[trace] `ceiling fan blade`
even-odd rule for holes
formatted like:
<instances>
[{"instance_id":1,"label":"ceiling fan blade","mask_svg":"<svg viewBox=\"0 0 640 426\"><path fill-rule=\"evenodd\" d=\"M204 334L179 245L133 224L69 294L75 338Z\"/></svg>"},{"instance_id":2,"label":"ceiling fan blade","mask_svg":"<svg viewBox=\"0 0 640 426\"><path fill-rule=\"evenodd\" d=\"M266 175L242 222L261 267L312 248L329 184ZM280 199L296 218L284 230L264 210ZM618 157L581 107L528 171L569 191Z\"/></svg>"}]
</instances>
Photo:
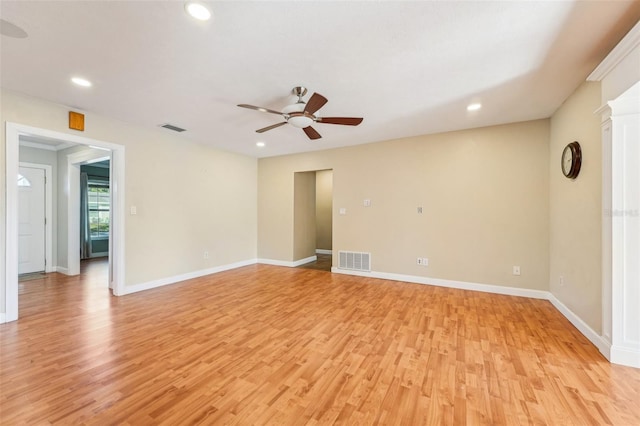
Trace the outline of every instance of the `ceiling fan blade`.
<instances>
[{"instance_id":1,"label":"ceiling fan blade","mask_svg":"<svg viewBox=\"0 0 640 426\"><path fill-rule=\"evenodd\" d=\"M328 102L326 98L318 93L314 93L311 97L307 103L304 111L309 114L313 114L317 111Z\"/></svg>"},{"instance_id":2,"label":"ceiling fan blade","mask_svg":"<svg viewBox=\"0 0 640 426\"><path fill-rule=\"evenodd\" d=\"M267 127L256 130L257 133L262 133L273 129L281 126L285 124L287 124L286 120L285 122L278 123Z\"/></svg>"},{"instance_id":3,"label":"ceiling fan blade","mask_svg":"<svg viewBox=\"0 0 640 426\"><path fill-rule=\"evenodd\" d=\"M363 118L347 117L319 117L315 120L320 123L333 124L346 125L355 126L359 125L363 120Z\"/></svg>"},{"instance_id":4,"label":"ceiling fan blade","mask_svg":"<svg viewBox=\"0 0 640 426\"><path fill-rule=\"evenodd\" d=\"M263 112L267 112L279 115L283 115L281 112L262 107L255 106L246 104L239 104L236 106L246 108Z\"/></svg>"},{"instance_id":5,"label":"ceiling fan blade","mask_svg":"<svg viewBox=\"0 0 640 426\"><path fill-rule=\"evenodd\" d=\"M310 139L312 139L312 140L321 138L321 135L314 129L310 126L303 128L303 130Z\"/></svg>"}]
</instances>

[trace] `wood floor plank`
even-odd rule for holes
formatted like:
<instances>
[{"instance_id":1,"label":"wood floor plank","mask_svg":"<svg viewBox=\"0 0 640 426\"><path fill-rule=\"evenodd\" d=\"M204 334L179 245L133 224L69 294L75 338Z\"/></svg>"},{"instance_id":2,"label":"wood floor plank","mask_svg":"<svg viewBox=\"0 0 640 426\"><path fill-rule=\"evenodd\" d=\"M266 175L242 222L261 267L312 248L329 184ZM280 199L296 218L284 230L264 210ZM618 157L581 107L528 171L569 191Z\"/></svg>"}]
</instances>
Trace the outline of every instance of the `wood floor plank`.
<instances>
[{"instance_id":1,"label":"wood floor plank","mask_svg":"<svg viewBox=\"0 0 640 426\"><path fill-rule=\"evenodd\" d=\"M49 273L40 279L20 283L20 321L0 325L0 423L4 425L43 424L127 424L346 425L394 424L407 425L566 425L602 424L627 426L640 424L640 370L611 364L547 301L332 274L317 270L254 265L118 298L108 295L105 262L83 262L83 273L78 278Z\"/></svg>"}]
</instances>

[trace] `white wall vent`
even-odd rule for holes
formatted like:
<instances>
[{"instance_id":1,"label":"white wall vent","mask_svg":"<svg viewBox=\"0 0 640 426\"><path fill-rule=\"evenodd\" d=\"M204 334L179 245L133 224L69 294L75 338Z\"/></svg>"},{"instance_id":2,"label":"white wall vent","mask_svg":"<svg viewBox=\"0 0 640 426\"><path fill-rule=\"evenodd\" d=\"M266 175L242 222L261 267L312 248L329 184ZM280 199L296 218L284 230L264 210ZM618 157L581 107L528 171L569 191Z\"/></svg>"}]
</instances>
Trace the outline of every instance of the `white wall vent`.
<instances>
[{"instance_id":1,"label":"white wall vent","mask_svg":"<svg viewBox=\"0 0 640 426\"><path fill-rule=\"evenodd\" d=\"M371 254L363 252L339 251L339 263L338 267L341 269L345 269L370 272L371 268L370 264Z\"/></svg>"}]
</instances>

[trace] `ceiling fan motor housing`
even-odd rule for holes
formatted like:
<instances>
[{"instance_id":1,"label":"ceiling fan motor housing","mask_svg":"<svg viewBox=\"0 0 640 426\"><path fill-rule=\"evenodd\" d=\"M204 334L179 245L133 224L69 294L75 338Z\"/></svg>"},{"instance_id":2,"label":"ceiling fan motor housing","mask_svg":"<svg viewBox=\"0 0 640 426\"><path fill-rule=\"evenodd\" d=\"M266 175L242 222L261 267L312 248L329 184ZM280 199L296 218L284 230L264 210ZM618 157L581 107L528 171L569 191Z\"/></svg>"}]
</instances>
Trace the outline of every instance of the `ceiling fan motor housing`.
<instances>
[{"instance_id":1,"label":"ceiling fan motor housing","mask_svg":"<svg viewBox=\"0 0 640 426\"><path fill-rule=\"evenodd\" d=\"M306 105L304 102L298 102L294 104L288 105L283 109L282 113L286 115L286 121L293 126L299 128L305 128L311 125L314 121L313 116L304 112Z\"/></svg>"}]
</instances>

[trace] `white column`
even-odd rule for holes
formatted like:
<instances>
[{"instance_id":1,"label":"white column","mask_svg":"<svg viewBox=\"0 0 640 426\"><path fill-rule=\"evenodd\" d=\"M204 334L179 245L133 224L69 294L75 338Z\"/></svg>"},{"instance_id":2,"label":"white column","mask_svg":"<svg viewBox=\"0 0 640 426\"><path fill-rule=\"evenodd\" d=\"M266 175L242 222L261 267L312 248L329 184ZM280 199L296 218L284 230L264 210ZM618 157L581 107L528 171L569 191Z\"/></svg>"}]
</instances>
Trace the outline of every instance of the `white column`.
<instances>
[{"instance_id":1,"label":"white column","mask_svg":"<svg viewBox=\"0 0 640 426\"><path fill-rule=\"evenodd\" d=\"M610 210L605 207L603 224L610 223L610 282L603 281L603 291L610 284L610 311L606 314L610 319L611 339L610 361L616 363L640 368L640 81L618 98L608 103L611 109L610 152L610 175L611 185L608 191ZM603 335L607 329L607 321L603 317ZM603 192L603 204L605 201L605 192ZM603 293L603 302L607 300Z\"/></svg>"},{"instance_id":2,"label":"white column","mask_svg":"<svg viewBox=\"0 0 640 426\"><path fill-rule=\"evenodd\" d=\"M602 338L606 341L608 350L603 354L610 360L610 348L612 344L612 285L611 281L612 275L612 214L611 216L612 206L611 198L612 190L612 156L611 111L610 106L606 105L597 112L601 113L602 167Z\"/></svg>"}]
</instances>

